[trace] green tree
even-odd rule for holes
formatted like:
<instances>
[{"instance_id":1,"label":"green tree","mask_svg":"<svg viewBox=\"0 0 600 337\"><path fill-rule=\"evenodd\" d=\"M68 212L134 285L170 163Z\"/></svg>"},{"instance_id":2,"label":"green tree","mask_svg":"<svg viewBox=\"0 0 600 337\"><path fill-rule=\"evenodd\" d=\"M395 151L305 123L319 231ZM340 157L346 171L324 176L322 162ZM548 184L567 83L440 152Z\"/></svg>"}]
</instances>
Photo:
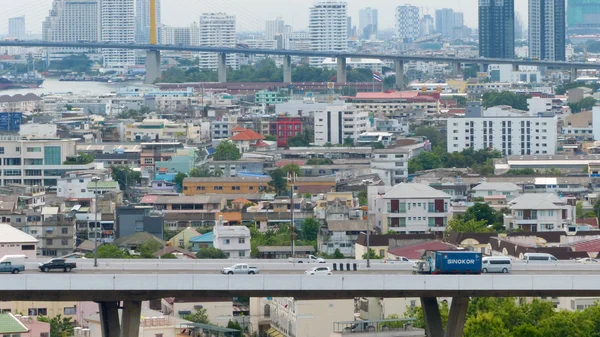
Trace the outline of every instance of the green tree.
<instances>
[{"instance_id":1,"label":"green tree","mask_svg":"<svg viewBox=\"0 0 600 337\"><path fill-rule=\"evenodd\" d=\"M346 257L341 253L342 252L338 249L340 248L336 248L332 256L333 259L342 259Z\"/></svg>"},{"instance_id":2,"label":"green tree","mask_svg":"<svg viewBox=\"0 0 600 337\"><path fill-rule=\"evenodd\" d=\"M300 134L292 137L288 138L287 143L288 147L309 147L314 141L314 133L311 129L307 129L305 128Z\"/></svg>"},{"instance_id":3,"label":"green tree","mask_svg":"<svg viewBox=\"0 0 600 337\"><path fill-rule=\"evenodd\" d=\"M237 322L235 321L229 320L227 326L228 330L229 329L239 330L233 335L236 336L241 337L242 335L243 329L241 325Z\"/></svg>"},{"instance_id":4,"label":"green tree","mask_svg":"<svg viewBox=\"0 0 600 337\"><path fill-rule=\"evenodd\" d=\"M127 166L111 166L111 171L112 179L118 182L121 190L125 191L130 186L134 185L141 183L141 172L135 171L131 168Z\"/></svg>"},{"instance_id":5,"label":"green tree","mask_svg":"<svg viewBox=\"0 0 600 337\"><path fill-rule=\"evenodd\" d=\"M582 201L578 201L576 204L576 215L577 219L582 219L584 214L583 211L583 203Z\"/></svg>"},{"instance_id":6,"label":"green tree","mask_svg":"<svg viewBox=\"0 0 600 337\"><path fill-rule=\"evenodd\" d=\"M83 165L92 163L95 159L93 155L85 153L80 153L78 156L74 157L67 157L67 160L62 164L67 165Z\"/></svg>"},{"instance_id":7,"label":"green tree","mask_svg":"<svg viewBox=\"0 0 600 337\"><path fill-rule=\"evenodd\" d=\"M472 219L467 221L457 218L448 221L446 232L451 233L449 232L470 233L481 233L490 232L490 231L485 220L481 221L476 221L478 220Z\"/></svg>"},{"instance_id":8,"label":"green tree","mask_svg":"<svg viewBox=\"0 0 600 337\"><path fill-rule=\"evenodd\" d=\"M594 331L594 323L581 312L577 312L559 311L541 320L537 326L541 335L545 337L586 337L593 336L598 331Z\"/></svg>"},{"instance_id":9,"label":"green tree","mask_svg":"<svg viewBox=\"0 0 600 337\"><path fill-rule=\"evenodd\" d=\"M485 203L477 203L467 209L463 218L464 221L474 220L477 221L485 221L488 225L494 224L497 218L495 210Z\"/></svg>"},{"instance_id":10,"label":"green tree","mask_svg":"<svg viewBox=\"0 0 600 337\"><path fill-rule=\"evenodd\" d=\"M303 222L301 227L301 231L302 239L308 241L315 241L316 244L316 242L321 225L318 221L313 218L306 218Z\"/></svg>"},{"instance_id":11,"label":"green tree","mask_svg":"<svg viewBox=\"0 0 600 337\"><path fill-rule=\"evenodd\" d=\"M287 174L285 173L280 169L276 169L270 172L271 181L268 183L270 187L274 190L277 195L283 195L287 189Z\"/></svg>"},{"instance_id":12,"label":"green tree","mask_svg":"<svg viewBox=\"0 0 600 337\"><path fill-rule=\"evenodd\" d=\"M175 186L178 193L182 193L181 192L183 189L183 185L184 179L188 177L187 174L180 172L178 172L174 178L173 182L175 183Z\"/></svg>"},{"instance_id":13,"label":"green tree","mask_svg":"<svg viewBox=\"0 0 600 337\"><path fill-rule=\"evenodd\" d=\"M596 104L596 99L593 97L586 97L575 103L569 103L568 105L571 109L572 114L573 113L578 113L584 110L588 111L592 109Z\"/></svg>"},{"instance_id":14,"label":"green tree","mask_svg":"<svg viewBox=\"0 0 600 337\"><path fill-rule=\"evenodd\" d=\"M362 206L366 206L368 203L368 198L367 191L365 190L360 190L358 194L359 204Z\"/></svg>"},{"instance_id":15,"label":"green tree","mask_svg":"<svg viewBox=\"0 0 600 337\"><path fill-rule=\"evenodd\" d=\"M333 160L328 158L311 158L306 161L306 165L311 165L315 166L322 165L333 165Z\"/></svg>"},{"instance_id":16,"label":"green tree","mask_svg":"<svg viewBox=\"0 0 600 337\"><path fill-rule=\"evenodd\" d=\"M406 318L410 318L414 319L413 325L414 327L424 329L425 327L424 317L422 307L408 307L404 317ZM449 312L449 304L445 301L441 301L443 302L438 302L438 305L442 322L442 326L446 326L448 320ZM397 315L391 315L392 319L396 319Z\"/></svg>"},{"instance_id":17,"label":"green tree","mask_svg":"<svg viewBox=\"0 0 600 337\"><path fill-rule=\"evenodd\" d=\"M196 323L207 324L211 324L210 320L208 318L207 310L206 308L196 307L195 312L187 315L182 315L182 319Z\"/></svg>"},{"instance_id":18,"label":"green tree","mask_svg":"<svg viewBox=\"0 0 600 337\"><path fill-rule=\"evenodd\" d=\"M524 110L528 110L527 98L528 99L532 97L529 95L523 95L508 91L504 91L500 92L488 92L484 93L482 99L484 108L488 108L496 106L505 105L510 106L515 109Z\"/></svg>"},{"instance_id":19,"label":"green tree","mask_svg":"<svg viewBox=\"0 0 600 337\"><path fill-rule=\"evenodd\" d=\"M228 257L226 253L219 249L212 247L208 247L210 248L203 248L199 250L196 254L197 259L227 259Z\"/></svg>"},{"instance_id":20,"label":"green tree","mask_svg":"<svg viewBox=\"0 0 600 337\"><path fill-rule=\"evenodd\" d=\"M48 323L50 324L50 337L74 336L74 323L71 317L63 317L60 314L56 316L51 318L45 316L41 316L37 317L37 321Z\"/></svg>"},{"instance_id":21,"label":"green tree","mask_svg":"<svg viewBox=\"0 0 600 337\"><path fill-rule=\"evenodd\" d=\"M419 171L435 169L442 167L442 163L440 157L433 152L423 151L417 156L409 160L408 170L411 174Z\"/></svg>"},{"instance_id":22,"label":"green tree","mask_svg":"<svg viewBox=\"0 0 600 337\"><path fill-rule=\"evenodd\" d=\"M472 78L477 78L477 74L479 70L479 69L477 65L473 65L465 69L463 69L463 79L466 80Z\"/></svg>"},{"instance_id":23,"label":"green tree","mask_svg":"<svg viewBox=\"0 0 600 337\"><path fill-rule=\"evenodd\" d=\"M218 177L222 176L223 172L219 169L212 171L206 167L198 168L200 167L195 167L190 170L189 175L191 177Z\"/></svg>"},{"instance_id":24,"label":"green tree","mask_svg":"<svg viewBox=\"0 0 600 337\"><path fill-rule=\"evenodd\" d=\"M371 250L370 248L368 253L366 252L362 255L362 259L366 259L365 260L368 258L373 259L380 259L384 258L382 257L378 254L372 249Z\"/></svg>"},{"instance_id":25,"label":"green tree","mask_svg":"<svg viewBox=\"0 0 600 337\"><path fill-rule=\"evenodd\" d=\"M510 337L543 337L537 327L530 324L525 324L517 327L513 329L512 334L511 332Z\"/></svg>"},{"instance_id":26,"label":"green tree","mask_svg":"<svg viewBox=\"0 0 600 337\"><path fill-rule=\"evenodd\" d=\"M271 135L265 135L265 140L268 141L277 141L277 136Z\"/></svg>"},{"instance_id":27,"label":"green tree","mask_svg":"<svg viewBox=\"0 0 600 337\"><path fill-rule=\"evenodd\" d=\"M425 137L430 141L432 146L434 147L439 145L443 142L443 138L440 130L434 127L424 126L426 127L417 127L414 132L415 136L420 136Z\"/></svg>"},{"instance_id":28,"label":"green tree","mask_svg":"<svg viewBox=\"0 0 600 337\"><path fill-rule=\"evenodd\" d=\"M292 163L288 164L287 164L281 167L280 170L287 176L288 173L295 172L293 173L297 176L296 177L300 176L300 170L301 170L299 165Z\"/></svg>"},{"instance_id":29,"label":"green tree","mask_svg":"<svg viewBox=\"0 0 600 337\"><path fill-rule=\"evenodd\" d=\"M343 145L349 147L353 147L354 145L354 140L350 137L345 137L343 141Z\"/></svg>"},{"instance_id":30,"label":"green tree","mask_svg":"<svg viewBox=\"0 0 600 337\"><path fill-rule=\"evenodd\" d=\"M158 251L163 248L163 246L160 242L153 240L151 240L146 242L139 245L136 249L136 251L140 254L139 257L143 259L154 259L155 255L154 254Z\"/></svg>"},{"instance_id":31,"label":"green tree","mask_svg":"<svg viewBox=\"0 0 600 337\"><path fill-rule=\"evenodd\" d=\"M66 56L59 60L53 61L50 65L49 69L55 70L68 71L79 73L85 73L89 71L93 63L87 55L83 54L78 54L76 55L72 55Z\"/></svg>"},{"instance_id":32,"label":"green tree","mask_svg":"<svg viewBox=\"0 0 600 337\"><path fill-rule=\"evenodd\" d=\"M169 230L165 229L163 232L163 239L164 241L168 241L176 235L179 233L177 231Z\"/></svg>"},{"instance_id":33,"label":"green tree","mask_svg":"<svg viewBox=\"0 0 600 337\"><path fill-rule=\"evenodd\" d=\"M212 158L217 161L232 161L241 159L241 154L238 148L233 142L229 141L222 141L216 148Z\"/></svg>"},{"instance_id":34,"label":"green tree","mask_svg":"<svg viewBox=\"0 0 600 337\"><path fill-rule=\"evenodd\" d=\"M160 259L177 259L177 258L174 254L170 253L166 253L168 254L164 254L160 256Z\"/></svg>"},{"instance_id":35,"label":"green tree","mask_svg":"<svg viewBox=\"0 0 600 337\"><path fill-rule=\"evenodd\" d=\"M129 254L125 251L122 250L116 246L115 246L111 244L104 244L106 245L102 245L97 248L97 257L100 259L122 259L131 258ZM93 257L93 254L90 255Z\"/></svg>"},{"instance_id":36,"label":"green tree","mask_svg":"<svg viewBox=\"0 0 600 337\"><path fill-rule=\"evenodd\" d=\"M596 218L596 214L592 211L587 211L583 216L583 218Z\"/></svg>"},{"instance_id":37,"label":"green tree","mask_svg":"<svg viewBox=\"0 0 600 337\"><path fill-rule=\"evenodd\" d=\"M475 316L468 318L465 324L463 337L505 337L509 335L509 331L502 320L495 316L493 312L486 312L484 313L477 313Z\"/></svg>"}]
</instances>

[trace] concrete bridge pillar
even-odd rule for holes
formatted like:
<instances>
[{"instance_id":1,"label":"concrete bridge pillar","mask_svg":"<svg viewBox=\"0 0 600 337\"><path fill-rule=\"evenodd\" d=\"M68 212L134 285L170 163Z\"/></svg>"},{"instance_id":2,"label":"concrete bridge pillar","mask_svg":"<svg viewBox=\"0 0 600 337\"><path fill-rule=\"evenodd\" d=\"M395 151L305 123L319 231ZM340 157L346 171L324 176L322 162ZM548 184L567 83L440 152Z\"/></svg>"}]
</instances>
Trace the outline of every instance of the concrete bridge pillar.
<instances>
[{"instance_id":1,"label":"concrete bridge pillar","mask_svg":"<svg viewBox=\"0 0 600 337\"><path fill-rule=\"evenodd\" d=\"M469 297L453 297L451 305L447 325L445 333L445 337L458 337L462 336L466 319L467 312L469 301Z\"/></svg>"},{"instance_id":2,"label":"concrete bridge pillar","mask_svg":"<svg viewBox=\"0 0 600 337\"><path fill-rule=\"evenodd\" d=\"M578 76L578 69L576 68L572 68L570 72L570 81L573 82L576 80L577 80Z\"/></svg>"},{"instance_id":3,"label":"concrete bridge pillar","mask_svg":"<svg viewBox=\"0 0 600 337\"><path fill-rule=\"evenodd\" d=\"M337 57L337 84L345 84L347 81L347 65L346 58L342 57Z\"/></svg>"},{"instance_id":4,"label":"concrete bridge pillar","mask_svg":"<svg viewBox=\"0 0 600 337\"><path fill-rule=\"evenodd\" d=\"M519 69L519 65L517 64L512 64L512 70L513 72L517 72Z\"/></svg>"},{"instance_id":5,"label":"concrete bridge pillar","mask_svg":"<svg viewBox=\"0 0 600 337\"><path fill-rule=\"evenodd\" d=\"M479 72L484 73L482 72L487 72L488 66L488 64L480 63L479 66Z\"/></svg>"},{"instance_id":6,"label":"concrete bridge pillar","mask_svg":"<svg viewBox=\"0 0 600 337\"><path fill-rule=\"evenodd\" d=\"M102 337L121 337L120 328L118 308L118 302L100 302L99 305L100 321Z\"/></svg>"},{"instance_id":7,"label":"concrete bridge pillar","mask_svg":"<svg viewBox=\"0 0 600 337\"><path fill-rule=\"evenodd\" d=\"M161 78L161 70L160 65L161 61L160 50L148 50L146 58L146 79L145 84L152 84Z\"/></svg>"},{"instance_id":8,"label":"concrete bridge pillar","mask_svg":"<svg viewBox=\"0 0 600 337\"><path fill-rule=\"evenodd\" d=\"M139 336L140 323L141 317L141 301L125 301L123 304L121 333L120 337L126 337Z\"/></svg>"},{"instance_id":9,"label":"concrete bridge pillar","mask_svg":"<svg viewBox=\"0 0 600 337\"><path fill-rule=\"evenodd\" d=\"M439 309L438 302L436 297L421 297L421 303L423 312L425 327L425 332L428 337L444 337L444 330L442 325L441 316Z\"/></svg>"},{"instance_id":10,"label":"concrete bridge pillar","mask_svg":"<svg viewBox=\"0 0 600 337\"><path fill-rule=\"evenodd\" d=\"M226 83L227 79L227 66L226 62L227 58L227 54L225 53L218 53L218 70L217 68L218 76L218 82L221 83Z\"/></svg>"},{"instance_id":11,"label":"concrete bridge pillar","mask_svg":"<svg viewBox=\"0 0 600 337\"><path fill-rule=\"evenodd\" d=\"M397 90L401 90L403 89L405 85L404 78L404 61L399 59L395 59L397 60L394 60L394 65L396 77L395 85Z\"/></svg>"},{"instance_id":12,"label":"concrete bridge pillar","mask_svg":"<svg viewBox=\"0 0 600 337\"><path fill-rule=\"evenodd\" d=\"M283 82L287 84L292 83L292 71L291 56L289 55L285 55L283 59Z\"/></svg>"},{"instance_id":13,"label":"concrete bridge pillar","mask_svg":"<svg viewBox=\"0 0 600 337\"><path fill-rule=\"evenodd\" d=\"M455 62L451 65L453 65L453 69L452 73L454 77L457 77L461 75L462 71L462 66L460 62Z\"/></svg>"},{"instance_id":14,"label":"concrete bridge pillar","mask_svg":"<svg viewBox=\"0 0 600 337\"><path fill-rule=\"evenodd\" d=\"M138 336L139 334L141 315L141 301L123 301L122 316L119 320L119 302L99 302L100 321L102 337L125 337Z\"/></svg>"},{"instance_id":15,"label":"concrete bridge pillar","mask_svg":"<svg viewBox=\"0 0 600 337\"><path fill-rule=\"evenodd\" d=\"M438 298L433 297L421 298L426 334L429 337L461 337L463 333L469 301L469 297L453 297L447 323L445 331L442 322L437 299Z\"/></svg>"}]
</instances>

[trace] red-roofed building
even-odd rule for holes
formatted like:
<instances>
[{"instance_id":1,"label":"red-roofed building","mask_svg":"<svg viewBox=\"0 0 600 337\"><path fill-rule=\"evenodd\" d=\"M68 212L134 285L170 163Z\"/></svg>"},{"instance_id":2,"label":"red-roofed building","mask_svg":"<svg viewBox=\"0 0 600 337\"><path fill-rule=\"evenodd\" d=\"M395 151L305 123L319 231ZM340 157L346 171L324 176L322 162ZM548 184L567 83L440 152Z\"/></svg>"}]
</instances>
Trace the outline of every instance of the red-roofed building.
<instances>
[{"instance_id":1,"label":"red-roofed building","mask_svg":"<svg viewBox=\"0 0 600 337\"><path fill-rule=\"evenodd\" d=\"M591 240L580 242L575 243L571 245L570 246L573 251L578 252L586 252L590 254L590 258L591 257L597 258L598 252L600 252L600 239L594 239L596 240Z\"/></svg>"},{"instance_id":2,"label":"red-roofed building","mask_svg":"<svg viewBox=\"0 0 600 337\"><path fill-rule=\"evenodd\" d=\"M295 136L299 135L307 128L311 128L313 124L313 120L307 116L298 116L294 117L284 116L279 116L275 122L275 129L273 134L277 137L277 147L286 147L288 139Z\"/></svg>"},{"instance_id":3,"label":"red-roofed building","mask_svg":"<svg viewBox=\"0 0 600 337\"><path fill-rule=\"evenodd\" d=\"M597 229L599 228L598 219L596 218L584 218L582 219L577 219L576 222L577 225L587 225Z\"/></svg>"},{"instance_id":4,"label":"red-roofed building","mask_svg":"<svg viewBox=\"0 0 600 337\"><path fill-rule=\"evenodd\" d=\"M345 97L347 102L352 104L358 108L368 111L375 114L390 114L400 110L422 110L426 113L434 114L439 112L440 104L440 94L436 92L435 93L414 91L402 91L400 92L393 91L389 92L359 92L353 97Z\"/></svg>"},{"instance_id":5,"label":"red-roofed building","mask_svg":"<svg viewBox=\"0 0 600 337\"><path fill-rule=\"evenodd\" d=\"M253 130L247 129L239 130L237 126L232 131L234 135L228 139L236 145L241 152L248 152L252 147L256 147L257 143L265 139L265 137Z\"/></svg>"},{"instance_id":6,"label":"red-roofed building","mask_svg":"<svg viewBox=\"0 0 600 337\"><path fill-rule=\"evenodd\" d=\"M420 259L424 251L430 250L437 251L441 251L456 250L456 247L450 244L437 240L433 241L429 241L416 244L397 248L389 250L388 249L387 258L393 260L399 257L405 257L409 259Z\"/></svg>"}]
</instances>

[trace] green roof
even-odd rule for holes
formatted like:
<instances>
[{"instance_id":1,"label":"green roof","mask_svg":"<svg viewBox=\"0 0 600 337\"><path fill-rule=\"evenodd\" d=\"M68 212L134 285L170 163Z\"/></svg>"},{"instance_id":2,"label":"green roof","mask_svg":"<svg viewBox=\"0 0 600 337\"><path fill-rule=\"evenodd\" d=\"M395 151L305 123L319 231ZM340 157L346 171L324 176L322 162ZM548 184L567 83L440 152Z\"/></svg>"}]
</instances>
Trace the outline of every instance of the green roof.
<instances>
[{"instance_id":1,"label":"green roof","mask_svg":"<svg viewBox=\"0 0 600 337\"><path fill-rule=\"evenodd\" d=\"M95 190L97 185L98 190L99 189L115 189L119 186L117 181L100 181L98 182L89 182L87 188L90 189Z\"/></svg>"},{"instance_id":2,"label":"green roof","mask_svg":"<svg viewBox=\"0 0 600 337\"><path fill-rule=\"evenodd\" d=\"M26 333L30 331L16 318L10 314L0 314L0 334L9 334Z\"/></svg>"}]
</instances>

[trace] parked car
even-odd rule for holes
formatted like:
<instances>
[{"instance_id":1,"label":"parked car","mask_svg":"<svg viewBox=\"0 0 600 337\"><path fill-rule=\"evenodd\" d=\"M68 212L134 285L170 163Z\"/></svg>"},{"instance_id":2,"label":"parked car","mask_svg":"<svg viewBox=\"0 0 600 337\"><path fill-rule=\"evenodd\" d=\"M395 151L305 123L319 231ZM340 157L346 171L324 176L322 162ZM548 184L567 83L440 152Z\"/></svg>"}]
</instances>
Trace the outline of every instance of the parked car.
<instances>
[{"instance_id":1,"label":"parked car","mask_svg":"<svg viewBox=\"0 0 600 337\"><path fill-rule=\"evenodd\" d=\"M577 261L578 263L587 264L595 264L600 262L596 259L592 258L582 258Z\"/></svg>"},{"instance_id":2,"label":"parked car","mask_svg":"<svg viewBox=\"0 0 600 337\"><path fill-rule=\"evenodd\" d=\"M294 263L326 263L325 259L321 258L322 257L317 257L313 255L308 255L304 257L290 257L287 261Z\"/></svg>"},{"instance_id":3,"label":"parked car","mask_svg":"<svg viewBox=\"0 0 600 337\"><path fill-rule=\"evenodd\" d=\"M321 266L319 267L314 267L306 271L305 272L306 275L332 275L332 270L328 267Z\"/></svg>"},{"instance_id":4,"label":"parked car","mask_svg":"<svg viewBox=\"0 0 600 337\"><path fill-rule=\"evenodd\" d=\"M17 274L25 270L25 266L23 265L14 264L10 261L6 261L8 262L0 262L0 272L9 272L13 274Z\"/></svg>"},{"instance_id":5,"label":"parked car","mask_svg":"<svg viewBox=\"0 0 600 337\"><path fill-rule=\"evenodd\" d=\"M248 266L248 264L242 263L240 264L236 264L231 267L226 267L222 269L221 273L224 274L228 275L239 274L247 274L251 275L260 273L259 272L259 268L255 267Z\"/></svg>"},{"instance_id":6,"label":"parked car","mask_svg":"<svg viewBox=\"0 0 600 337\"><path fill-rule=\"evenodd\" d=\"M56 258L58 259L52 259L46 262L42 263L39 264L39 269L43 272L48 272L52 270L61 270L65 272L70 272L77 267L75 263L69 263L64 260L66 259L60 259Z\"/></svg>"}]
</instances>

